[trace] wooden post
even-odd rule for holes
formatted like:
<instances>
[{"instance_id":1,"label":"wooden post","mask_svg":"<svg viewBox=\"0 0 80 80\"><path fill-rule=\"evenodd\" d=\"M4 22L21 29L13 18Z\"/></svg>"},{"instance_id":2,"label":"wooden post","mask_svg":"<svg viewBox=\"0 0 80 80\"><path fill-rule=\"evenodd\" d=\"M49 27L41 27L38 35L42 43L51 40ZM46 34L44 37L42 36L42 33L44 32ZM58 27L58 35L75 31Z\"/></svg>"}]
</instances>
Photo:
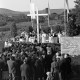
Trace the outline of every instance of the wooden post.
<instances>
[{"instance_id":1,"label":"wooden post","mask_svg":"<svg viewBox=\"0 0 80 80\"><path fill-rule=\"evenodd\" d=\"M37 15L37 40L39 44L39 20L38 13L38 9L36 7Z\"/></svg>"},{"instance_id":2,"label":"wooden post","mask_svg":"<svg viewBox=\"0 0 80 80\"><path fill-rule=\"evenodd\" d=\"M64 22L65 34L66 37L66 15L65 10L66 12L65 7L65 0L64 1Z\"/></svg>"}]
</instances>

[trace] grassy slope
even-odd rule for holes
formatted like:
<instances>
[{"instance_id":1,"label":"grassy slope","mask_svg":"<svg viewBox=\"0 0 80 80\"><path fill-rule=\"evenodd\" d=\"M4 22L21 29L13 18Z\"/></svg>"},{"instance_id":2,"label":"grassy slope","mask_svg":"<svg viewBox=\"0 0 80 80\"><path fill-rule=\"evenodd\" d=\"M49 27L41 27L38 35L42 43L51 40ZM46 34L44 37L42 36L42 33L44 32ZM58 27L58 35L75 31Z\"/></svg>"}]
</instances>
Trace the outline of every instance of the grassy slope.
<instances>
[{"instance_id":1,"label":"grassy slope","mask_svg":"<svg viewBox=\"0 0 80 80\"><path fill-rule=\"evenodd\" d=\"M5 14L9 16L11 16L21 14L29 14L28 10L27 12L25 12L15 11L3 8L0 8L0 14ZM60 14L65 11L64 10L64 9L50 9L50 13L55 13ZM40 10L39 13L46 13L45 8L44 10Z\"/></svg>"}]
</instances>

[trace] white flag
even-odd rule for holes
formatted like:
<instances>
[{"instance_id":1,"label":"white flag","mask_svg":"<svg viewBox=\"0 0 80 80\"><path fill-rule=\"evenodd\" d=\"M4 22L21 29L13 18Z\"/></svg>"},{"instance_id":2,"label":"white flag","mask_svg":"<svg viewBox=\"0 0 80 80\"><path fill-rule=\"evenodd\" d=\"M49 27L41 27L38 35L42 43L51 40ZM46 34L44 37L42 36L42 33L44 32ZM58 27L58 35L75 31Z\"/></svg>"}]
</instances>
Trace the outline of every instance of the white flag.
<instances>
[{"instance_id":1,"label":"white flag","mask_svg":"<svg viewBox=\"0 0 80 80\"><path fill-rule=\"evenodd\" d=\"M31 19L35 19L35 8L34 3L30 3L30 9Z\"/></svg>"},{"instance_id":2,"label":"white flag","mask_svg":"<svg viewBox=\"0 0 80 80\"><path fill-rule=\"evenodd\" d=\"M67 8L67 13L69 13L69 7L68 0L65 0Z\"/></svg>"}]
</instances>

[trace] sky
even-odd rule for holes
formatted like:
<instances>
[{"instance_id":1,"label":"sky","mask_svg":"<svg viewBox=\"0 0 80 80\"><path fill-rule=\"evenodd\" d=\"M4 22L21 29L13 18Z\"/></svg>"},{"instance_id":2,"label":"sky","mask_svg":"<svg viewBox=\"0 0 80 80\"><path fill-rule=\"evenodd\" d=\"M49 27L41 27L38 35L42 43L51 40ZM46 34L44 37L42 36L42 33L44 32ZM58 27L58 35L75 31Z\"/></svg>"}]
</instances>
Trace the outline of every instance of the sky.
<instances>
[{"instance_id":1,"label":"sky","mask_svg":"<svg viewBox=\"0 0 80 80\"><path fill-rule=\"evenodd\" d=\"M16 11L29 11L30 7L30 0L0 0L0 8L5 8L10 9ZM49 3L50 9L59 9L64 8L64 0L49 0ZM40 10L44 9L48 7L48 0L32 0L32 1L35 5L35 7L36 5L39 10ZM74 1L76 0L68 0L69 4L69 8L74 8L75 4Z\"/></svg>"}]
</instances>

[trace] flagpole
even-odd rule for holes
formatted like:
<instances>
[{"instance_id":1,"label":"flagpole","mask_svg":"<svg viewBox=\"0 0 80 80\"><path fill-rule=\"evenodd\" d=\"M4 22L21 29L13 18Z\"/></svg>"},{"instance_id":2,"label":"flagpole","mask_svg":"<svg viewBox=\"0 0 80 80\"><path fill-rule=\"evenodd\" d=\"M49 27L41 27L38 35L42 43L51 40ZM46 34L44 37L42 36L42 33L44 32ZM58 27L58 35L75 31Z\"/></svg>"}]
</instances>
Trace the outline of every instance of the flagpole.
<instances>
[{"instance_id":1,"label":"flagpole","mask_svg":"<svg viewBox=\"0 0 80 80\"><path fill-rule=\"evenodd\" d=\"M31 17L31 23L33 28L33 19ZM30 4L31 2L31 0L30 0Z\"/></svg>"},{"instance_id":2,"label":"flagpole","mask_svg":"<svg viewBox=\"0 0 80 80\"><path fill-rule=\"evenodd\" d=\"M50 23L49 16L49 9L50 11L49 6L49 0L48 1L48 27L50 27Z\"/></svg>"},{"instance_id":3,"label":"flagpole","mask_svg":"<svg viewBox=\"0 0 80 80\"><path fill-rule=\"evenodd\" d=\"M64 22L65 34L66 37L66 13L65 10L66 12L65 5L65 0L64 1Z\"/></svg>"},{"instance_id":4,"label":"flagpole","mask_svg":"<svg viewBox=\"0 0 80 80\"><path fill-rule=\"evenodd\" d=\"M68 22L68 10L67 12L67 24Z\"/></svg>"},{"instance_id":5,"label":"flagpole","mask_svg":"<svg viewBox=\"0 0 80 80\"><path fill-rule=\"evenodd\" d=\"M68 24L68 19L69 7L68 0L67 1L67 22Z\"/></svg>"},{"instance_id":6,"label":"flagpole","mask_svg":"<svg viewBox=\"0 0 80 80\"><path fill-rule=\"evenodd\" d=\"M38 13L38 9L36 7L37 17L37 40L39 44L39 20Z\"/></svg>"},{"instance_id":7,"label":"flagpole","mask_svg":"<svg viewBox=\"0 0 80 80\"><path fill-rule=\"evenodd\" d=\"M32 26L33 28L33 19L31 19Z\"/></svg>"}]
</instances>

